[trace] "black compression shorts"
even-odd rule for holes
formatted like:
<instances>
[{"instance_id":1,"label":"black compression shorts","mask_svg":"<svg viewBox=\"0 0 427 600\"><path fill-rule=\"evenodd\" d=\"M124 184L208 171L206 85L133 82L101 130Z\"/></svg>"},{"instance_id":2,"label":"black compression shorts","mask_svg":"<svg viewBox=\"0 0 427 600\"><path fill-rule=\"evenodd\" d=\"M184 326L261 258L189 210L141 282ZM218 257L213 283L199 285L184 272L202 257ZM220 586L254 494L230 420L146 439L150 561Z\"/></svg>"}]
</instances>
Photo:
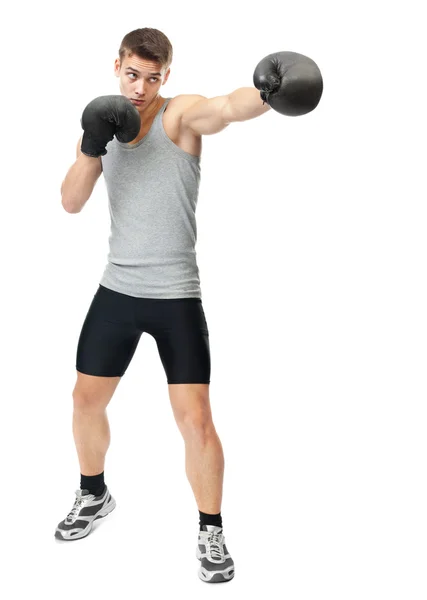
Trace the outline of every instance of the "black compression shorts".
<instances>
[{"instance_id":1,"label":"black compression shorts","mask_svg":"<svg viewBox=\"0 0 427 600\"><path fill-rule=\"evenodd\" d=\"M139 298L120 293L100 285L89 308L80 334L77 351L76 366L77 371L89 375L110 377L123 376L135 352L142 333L146 332L154 337L165 372L168 384L183 383L210 383L210 357L209 334L201 298L167 299L157 299Z\"/></svg>"}]
</instances>

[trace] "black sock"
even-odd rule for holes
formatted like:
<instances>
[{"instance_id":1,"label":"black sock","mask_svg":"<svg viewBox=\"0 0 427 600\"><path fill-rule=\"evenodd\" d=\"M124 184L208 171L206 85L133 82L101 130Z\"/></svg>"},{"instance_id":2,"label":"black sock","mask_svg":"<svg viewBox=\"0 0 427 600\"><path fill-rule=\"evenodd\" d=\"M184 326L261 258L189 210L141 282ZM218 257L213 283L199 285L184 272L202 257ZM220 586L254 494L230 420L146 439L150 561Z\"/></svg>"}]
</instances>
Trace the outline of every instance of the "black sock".
<instances>
[{"instance_id":1,"label":"black sock","mask_svg":"<svg viewBox=\"0 0 427 600\"><path fill-rule=\"evenodd\" d=\"M92 494L96 496L100 495L104 492L105 488L104 475L104 471L97 475L92 476L88 476L81 474L81 482L80 486L81 490L86 489Z\"/></svg>"},{"instance_id":2,"label":"black sock","mask_svg":"<svg viewBox=\"0 0 427 600\"><path fill-rule=\"evenodd\" d=\"M200 530L201 530L203 525L214 525L220 527L222 527L222 520L221 513L215 514L209 514L199 511L199 522Z\"/></svg>"}]
</instances>

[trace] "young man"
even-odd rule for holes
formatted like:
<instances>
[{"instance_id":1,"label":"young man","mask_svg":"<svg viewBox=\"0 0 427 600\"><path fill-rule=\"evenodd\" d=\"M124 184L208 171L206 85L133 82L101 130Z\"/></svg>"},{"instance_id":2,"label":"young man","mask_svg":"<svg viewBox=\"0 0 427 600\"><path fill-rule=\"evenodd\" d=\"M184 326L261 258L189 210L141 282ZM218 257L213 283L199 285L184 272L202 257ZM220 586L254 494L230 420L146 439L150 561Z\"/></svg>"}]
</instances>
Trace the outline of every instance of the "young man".
<instances>
[{"instance_id":1,"label":"young man","mask_svg":"<svg viewBox=\"0 0 427 600\"><path fill-rule=\"evenodd\" d=\"M221 507L224 465L223 450L212 419L209 394L210 372L209 332L202 305L200 283L195 248L197 232L195 214L200 178L200 160L203 135L218 133L233 122L256 118L272 108L283 114L293 115L304 114L316 107L322 92L322 79L315 63L302 55L283 52L268 56L259 63L254 74L255 87L241 88L228 95L209 99L196 95L180 95L174 98L163 98L159 93L171 74L172 47L167 37L159 30L146 28L134 30L124 37L114 67L122 95L98 97L87 106L82 116L83 135L77 144L77 159L67 173L61 188L63 208L71 213L80 213L102 172L106 181L111 217L110 251L106 268L83 325L77 349L77 379L73 393L73 432L80 465L81 484L72 511L56 528L55 537L64 540L79 539L89 534L96 519L104 517L114 509L115 502L104 482L104 465L110 437L106 408L133 356L142 333L147 332L155 338L167 379L172 410L185 443L185 468L199 511L199 532L197 555L201 562L198 577L207 582L229 581L234 575L234 564L225 544L222 527Z\"/></svg>"}]
</instances>

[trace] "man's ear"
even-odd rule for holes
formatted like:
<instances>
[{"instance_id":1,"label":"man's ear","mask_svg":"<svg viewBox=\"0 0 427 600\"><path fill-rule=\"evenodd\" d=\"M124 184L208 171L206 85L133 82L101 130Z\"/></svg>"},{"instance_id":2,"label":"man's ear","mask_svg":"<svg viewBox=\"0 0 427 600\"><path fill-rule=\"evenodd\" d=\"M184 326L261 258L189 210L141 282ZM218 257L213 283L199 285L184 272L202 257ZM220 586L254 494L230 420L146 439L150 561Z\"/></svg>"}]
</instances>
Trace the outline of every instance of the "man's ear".
<instances>
[{"instance_id":1,"label":"man's ear","mask_svg":"<svg viewBox=\"0 0 427 600\"><path fill-rule=\"evenodd\" d=\"M114 63L114 73L116 77L119 77L120 71L120 60L121 59L117 58Z\"/></svg>"},{"instance_id":2,"label":"man's ear","mask_svg":"<svg viewBox=\"0 0 427 600\"><path fill-rule=\"evenodd\" d=\"M162 85L164 85L167 81L170 74L170 68L169 68L166 73L165 76L164 80Z\"/></svg>"}]
</instances>

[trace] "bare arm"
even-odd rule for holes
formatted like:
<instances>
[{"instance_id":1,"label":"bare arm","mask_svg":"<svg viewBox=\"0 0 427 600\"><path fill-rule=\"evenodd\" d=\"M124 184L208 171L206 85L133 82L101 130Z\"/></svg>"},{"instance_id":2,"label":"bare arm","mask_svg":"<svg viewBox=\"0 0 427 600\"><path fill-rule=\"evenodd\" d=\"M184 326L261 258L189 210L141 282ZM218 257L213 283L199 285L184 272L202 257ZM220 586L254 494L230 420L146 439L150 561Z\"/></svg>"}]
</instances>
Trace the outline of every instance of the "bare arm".
<instances>
[{"instance_id":1,"label":"bare arm","mask_svg":"<svg viewBox=\"0 0 427 600\"><path fill-rule=\"evenodd\" d=\"M264 104L260 96L260 92L255 88L246 87L238 89L228 95L211 98L206 98L202 96L188 96L188 103L183 112L182 119L182 124L200 135L213 134L221 131L231 123L249 120L257 117L265 113L270 110L269 104Z\"/></svg>"},{"instance_id":2,"label":"bare arm","mask_svg":"<svg viewBox=\"0 0 427 600\"><path fill-rule=\"evenodd\" d=\"M61 187L62 205L67 212L72 213L79 213L91 195L97 180L102 172L102 167L101 158L91 158L80 152L81 141L81 137L78 142L76 151L77 159L75 163L71 166L66 175Z\"/></svg>"}]
</instances>

